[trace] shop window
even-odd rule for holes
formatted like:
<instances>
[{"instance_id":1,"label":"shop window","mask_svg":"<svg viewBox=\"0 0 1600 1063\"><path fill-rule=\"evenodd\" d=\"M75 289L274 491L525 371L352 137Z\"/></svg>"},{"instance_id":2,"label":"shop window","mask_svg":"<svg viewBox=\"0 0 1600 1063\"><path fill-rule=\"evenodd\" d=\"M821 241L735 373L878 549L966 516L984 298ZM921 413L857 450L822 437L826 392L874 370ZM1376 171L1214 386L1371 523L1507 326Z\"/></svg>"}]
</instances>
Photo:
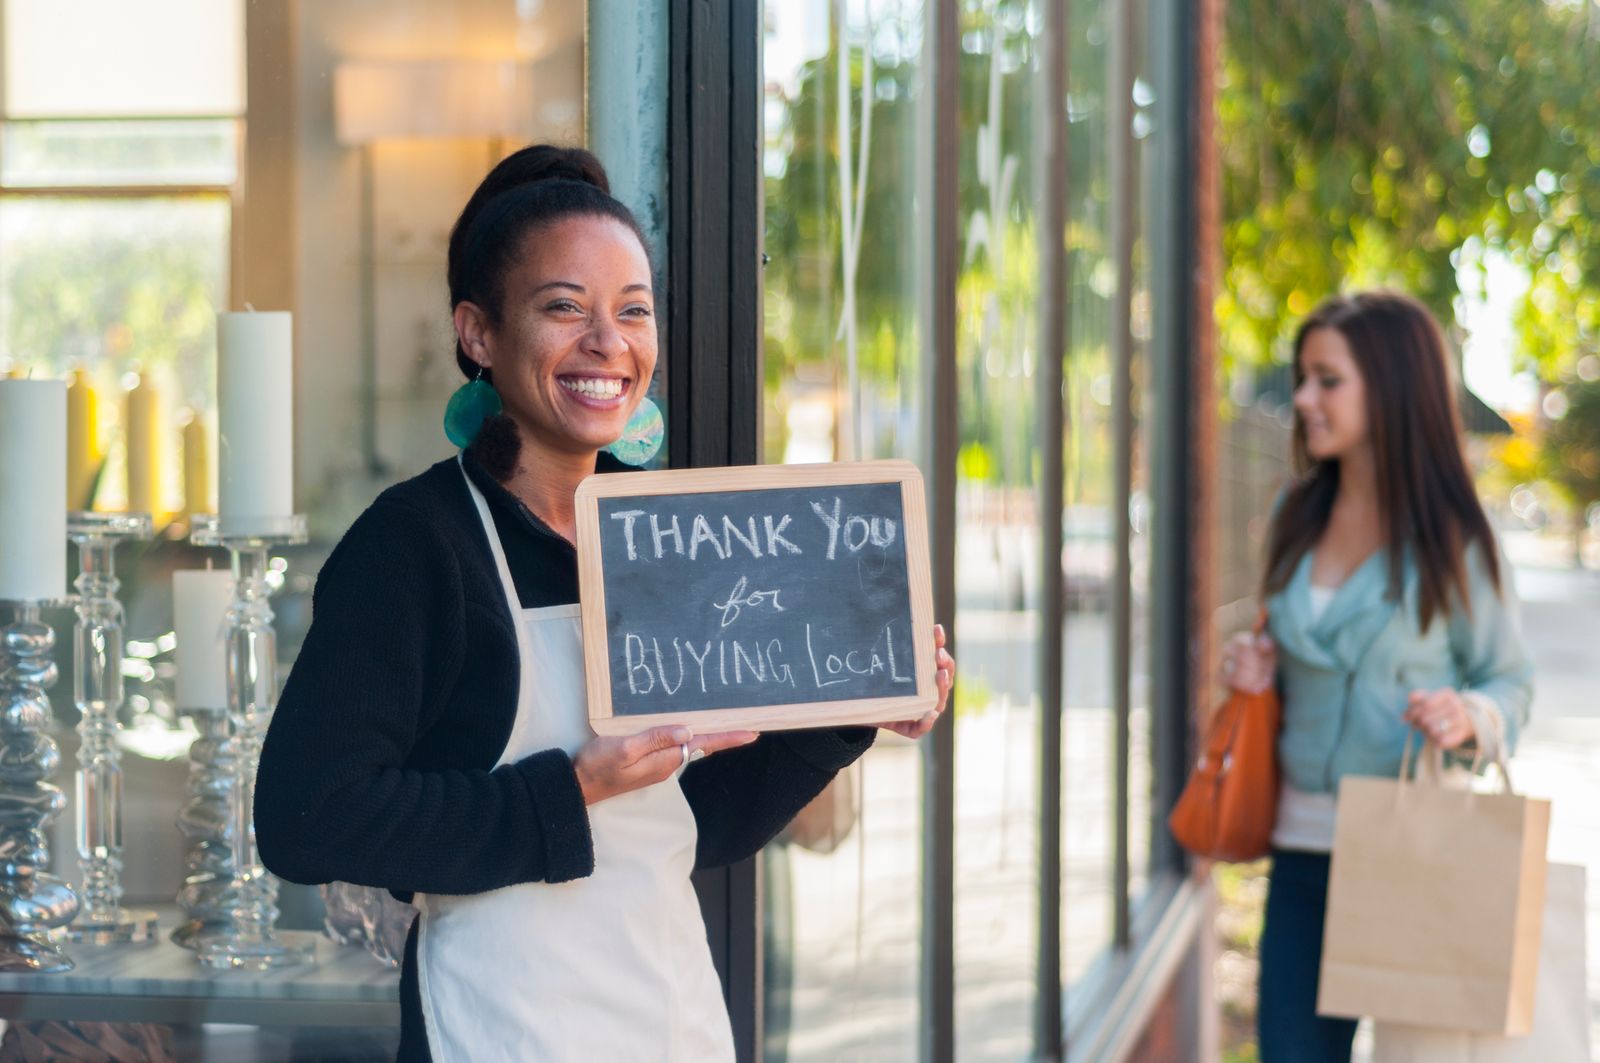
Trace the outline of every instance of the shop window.
<instances>
[{"instance_id":1,"label":"shop window","mask_svg":"<svg viewBox=\"0 0 1600 1063\"><path fill-rule=\"evenodd\" d=\"M764 22L765 315L764 462L797 462L920 456L926 435L926 363L919 336L919 291L925 286L927 217L917 204L924 29L929 15L921 3L847 3L807 0L765 5ZM834 782L765 853L766 1060L915 1059L919 1018L922 779L920 750L911 743L882 732L871 752Z\"/></svg>"},{"instance_id":2,"label":"shop window","mask_svg":"<svg viewBox=\"0 0 1600 1063\"><path fill-rule=\"evenodd\" d=\"M1079 0L1071 5L1068 23L1068 267L1069 333L1064 370L1067 422L1061 577L1064 582L1062 780L1063 802L1063 976L1070 989L1110 947L1113 938L1116 789L1112 637L1116 531L1115 440L1113 429L1113 314L1118 276L1110 222L1114 203L1109 170L1108 64L1114 7L1099 0Z\"/></svg>"},{"instance_id":3,"label":"shop window","mask_svg":"<svg viewBox=\"0 0 1600 1063\"><path fill-rule=\"evenodd\" d=\"M1040 582L1057 574L1040 570L1039 414L1046 397L1039 395L1040 250L1045 238L1037 217L1041 60L1036 5L994 0L968 0L960 8L959 109L960 154L956 347L959 411L960 444L956 485L956 622L961 660L961 688L957 691L955 817L956 1055L963 1059L1017 1060L1030 1054L1039 939L1037 924L1041 633Z\"/></svg>"},{"instance_id":4,"label":"shop window","mask_svg":"<svg viewBox=\"0 0 1600 1063\"><path fill-rule=\"evenodd\" d=\"M88 422L72 429L88 438L89 471L75 469L69 506L139 509L165 515L212 508L209 483L184 483L179 425L209 408L214 391L214 309L226 305L231 261L231 234L244 102L242 3L168 0L133 6L102 0L65 5L35 0L8 0L4 5L4 109L0 125L0 353L14 372L59 376L75 372L74 385L95 394ZM124 392L139 386L141 415L155 421L129 442Z\"/></svg>"}]
</instances>

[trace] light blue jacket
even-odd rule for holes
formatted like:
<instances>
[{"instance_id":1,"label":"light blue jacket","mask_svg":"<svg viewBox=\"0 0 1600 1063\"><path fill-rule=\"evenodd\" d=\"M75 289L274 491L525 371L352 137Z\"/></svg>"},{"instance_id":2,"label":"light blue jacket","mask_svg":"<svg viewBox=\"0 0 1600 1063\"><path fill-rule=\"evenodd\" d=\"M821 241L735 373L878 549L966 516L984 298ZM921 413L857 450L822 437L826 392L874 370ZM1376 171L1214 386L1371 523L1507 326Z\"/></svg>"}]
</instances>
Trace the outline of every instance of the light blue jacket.
<instances>
[{"instance_id":1,"label":"light blue jacket","mask_svg":"<svg viewBox=\"0 0 1600 1063\"><path fill-rule=\"evenodd\" d=\"M1396 776L1409 726L1400 719L1412 691L1448 687L1481 693L1502 716L1505 753L1509 756L1527 719L1533 691L1533 669L1524 646L1509 564L1500 556L1502 594L1496 593L1477 545L1468 548L1465 561L1470 591L1470 617L1455 601L1449 616L1436 616L1426 633L1418 629L1417 570L1408 556L1403 567L1403 592L1399 602L1388 598L1388 553L1381 549L1347 578L1318 620L1312 622L1310 598L1311 553L1303 556L1287 586L1268 600L1269 632L1278 646L1278 686L1283 698L1283 725L1278 744L1279 763L1287 783L1308 793L1335 793L1343 775Z\"/></svg>"}]
</instances>

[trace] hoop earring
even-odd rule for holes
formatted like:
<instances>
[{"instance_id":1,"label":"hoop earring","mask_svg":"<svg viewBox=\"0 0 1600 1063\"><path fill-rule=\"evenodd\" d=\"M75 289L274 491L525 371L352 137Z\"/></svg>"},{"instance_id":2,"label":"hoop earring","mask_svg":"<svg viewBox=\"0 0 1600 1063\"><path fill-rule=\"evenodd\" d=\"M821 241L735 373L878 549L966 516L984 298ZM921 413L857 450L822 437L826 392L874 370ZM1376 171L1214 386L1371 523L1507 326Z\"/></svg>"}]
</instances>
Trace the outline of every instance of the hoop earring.
<instances>
[{"instance_id":1,"label":"hoop earring","mask_svg":"<svg viewBox=\"0 0 1600 1063\"><path fill-rule=\"evenodd\" d=\"M620 438L603 449L609 452L620 461L628 465L643 466L659 452L664 441L665 431L664 420L660 407L647 395L640 402L638 407L627 423Z\"/></svg>"},{"instance_id":2,"label":"hoop earring","mask_svg":"<svg viewBox=\"0 0 1600 1063\"><path fill-rule=\"evenodd\" d=\"M503 407L500 397L492 385L483 379L485 368L479 364L477 376L457 389L448 401L443 420L444 432L451 443L462 449L468 448L475 439L487 418L501 412Z\"/></svg>"}]
</instances>

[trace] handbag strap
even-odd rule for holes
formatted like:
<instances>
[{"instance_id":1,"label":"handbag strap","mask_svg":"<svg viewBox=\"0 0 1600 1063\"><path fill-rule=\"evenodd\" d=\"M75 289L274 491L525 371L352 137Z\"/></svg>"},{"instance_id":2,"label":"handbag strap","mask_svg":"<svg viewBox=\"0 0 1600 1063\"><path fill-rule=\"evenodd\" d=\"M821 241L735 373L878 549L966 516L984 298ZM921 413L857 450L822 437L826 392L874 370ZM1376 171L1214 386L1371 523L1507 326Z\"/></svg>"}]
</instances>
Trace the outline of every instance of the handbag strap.
<instances>
[{"instance_id":1,"label":"handbag strap","mask_svg":"<svg viewBox=\"0 0 1600 1063\"><path fill-rule=\"evenodd\" d=\"M1243 713L1234 715L1229 722L1229 729L1222 745L1224 762L1229 760L1240 729L1243 725ZM1209 732L1202 743L1196 763L1196 769L1205 769L1209 763L1214 734ZM1264 604L1259 610L1257 618L1252 627L1253 636L1258 637L1264 632L1268 619L1267 609ZM1232 692L1229 697L1233 696L1238 692Z\"/></svg>"}]
</instances>

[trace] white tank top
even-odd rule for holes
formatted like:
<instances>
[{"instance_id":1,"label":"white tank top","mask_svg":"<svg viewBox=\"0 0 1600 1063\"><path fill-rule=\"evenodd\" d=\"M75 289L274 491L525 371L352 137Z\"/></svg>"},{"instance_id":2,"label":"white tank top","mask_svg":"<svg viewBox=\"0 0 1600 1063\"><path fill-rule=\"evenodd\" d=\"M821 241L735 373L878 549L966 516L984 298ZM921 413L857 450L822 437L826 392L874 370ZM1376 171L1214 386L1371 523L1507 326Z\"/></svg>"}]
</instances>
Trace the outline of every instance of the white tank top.
<instances>
[{"instance_id":1,"label":"white tank top","mask_svg":"<svg viewBox=\"0 0 1600 1063\"><path fill-rule=\"evenodd\" d=\"M1324 853L1331 851L1336 824L1337 808L1335 794L1301 792L1286 781L1281 781L1272 845L1280 849ZM1338 588L1309 584L1310 613L1313 624L1321 618L1337 593Z\"/></svg>"},{"instance_id":2,"label":"white tank top","mask_svg":"<svg viewBox=\"0 0 1600 1063\"><path fill-rule=\"evenodd\" d=\"M628 1060L691 1063L734 1060L732 1033L691 878L697 834L693 815L675 775L661 783L596 803L588 808L596 864L592 876L564 883L525 883L471 896L419 896L418 976L430 1052L435 1063ZM497 767L552 747L574 753L594 735L588 725L578 605L522 609L487 502L469 478L468 484L489 541L517 631L521 675L515 722Z\"/></svg>"}]
</instances>

